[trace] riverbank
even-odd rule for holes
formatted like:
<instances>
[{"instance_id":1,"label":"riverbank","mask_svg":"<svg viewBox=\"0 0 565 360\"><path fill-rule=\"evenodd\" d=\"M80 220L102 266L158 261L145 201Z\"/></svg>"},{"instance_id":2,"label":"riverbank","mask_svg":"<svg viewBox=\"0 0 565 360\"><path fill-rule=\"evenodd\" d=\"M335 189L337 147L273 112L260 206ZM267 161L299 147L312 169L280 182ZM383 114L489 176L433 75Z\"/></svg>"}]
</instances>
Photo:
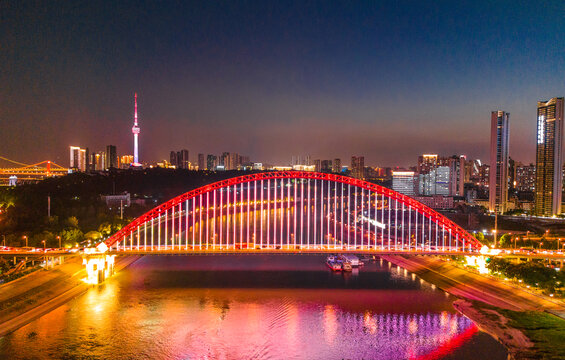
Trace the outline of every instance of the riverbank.
<instances>
[{"instance_id":1,"label":"riverbank","mask_svg":"<svg viewBox=\"0 0 565 360\"><path fill-rule=\"evenodd\" d=\"M454 307L460 312L475 322L479 328L493 336L507 348L511 357L515 359L561 359L565 357L565 351L561 347L565 340L565 320L552 314L564 314L565 307L559 302L549 300L544 297L521 290L494 279L470 272L455 266L449 262L436 258L425 257L383 256L382 258L415 274L445 291L462 299L453 302Z\"/></svg>"},{"instance_id":2,"label":"riverbank","mask_svg":"<svg viewBox=\"0 0 565 360\"><path fill-rule=\"evenodd\" d=\"M427 281L434 284L441 289L457 297L480 301L500 308L517 311L549 311L557 313L565 312L565 305L557 300L551 300L543 296L522 290L495 279L477 274L455 266L450 262L442 260L438 257L386 255L382 258L415 274Z\"/></svg>"},{"instance_id":3,"label":"riverbank","mask_svg":"<svg viewBox=\"0 0 565 360\"><path fill-rule=\"evenodd\" d=\"M459 299L452 304L458 311L478 324L480 329L490 334L504 345L513 359L565 359L565 321L554 315L537 311L514 311L497 308L478 301L470 301Z\"/></svg>"},{"instance_id":4,"label":"riverbank","mask_svg":"<svg viewBox=\"0 0 565 360\"><path fill-rule=\"evenodd\" d=\"M88 290L90 286L82 281L86 276L81 257L76 256L68 259L65 263L47 271L38 271L25 277L0 286L0 337L14 331L30 322L55 309ZM116 259L115 270L120 271L140 258L140 256L127 256Z\"/></svg>"}]
</instances>

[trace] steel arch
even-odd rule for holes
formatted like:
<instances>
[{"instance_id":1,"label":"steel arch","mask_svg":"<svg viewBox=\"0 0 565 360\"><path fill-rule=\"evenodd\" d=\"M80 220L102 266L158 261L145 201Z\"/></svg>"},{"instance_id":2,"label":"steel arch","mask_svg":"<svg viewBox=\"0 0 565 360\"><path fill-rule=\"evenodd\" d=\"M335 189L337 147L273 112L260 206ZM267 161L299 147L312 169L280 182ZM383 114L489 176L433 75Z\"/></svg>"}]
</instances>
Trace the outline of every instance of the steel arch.
<instances>
[{"instance_id":1,"label":"steel arch","mask_svg":"<svg viewBox=\"0 0 565 360\"><path fill-rule=\"evenodd\" d=\"M433 223L443 227L461 242L465 243L473 251L478 251L483 246L477 239L462 228L444 216L434 210L410 197L385 187L365 181L341 175L304 171L275 171L271 172L254 173L223 180L191 190L168 201L158 206L137 218L110 237L105 242L109 248L123 240L140 226L148 223L174 207L196 197L213 191L231 186L263 180L284 179L307 179L324 180L354 186L358 188L368 190L396 201L405 206L410 206L419 213L430 219Z\"/></svg>"}]
</instances>

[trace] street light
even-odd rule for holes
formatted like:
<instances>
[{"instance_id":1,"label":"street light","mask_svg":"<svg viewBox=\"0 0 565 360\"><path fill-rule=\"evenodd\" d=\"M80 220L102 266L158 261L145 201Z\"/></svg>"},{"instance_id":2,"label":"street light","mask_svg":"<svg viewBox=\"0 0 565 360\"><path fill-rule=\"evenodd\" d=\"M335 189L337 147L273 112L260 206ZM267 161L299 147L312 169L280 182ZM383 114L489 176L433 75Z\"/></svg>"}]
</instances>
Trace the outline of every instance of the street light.
<instances>
[{"instance_id":1,"label":"street light","mask_svg":"<svg viewBox=\"0 0 565 360\"><path fill-rule=\"evenodd\" d=\"M61 249L62 248L61 243L61 237L59 236L57 236L57 238L59 242L59 249Z\"/></svg>"},{"instance_id":2,"label":"street light","mask_svg":"<svg viewBox=\"0 0 565 360\"><path fill-rule=\"evenodd\" d=\"M26 247L27 249L28 245L28 240L27 236L23 235L25 236L23 236L25 241Z\"/></svg>"},{"instance_id":3,"label":"street light","mask_svg":"<svg viewBox=\"0 0 565 360\"><path fill-rule=\"evenodd\" d=\"M43 240L42 241L44 249L44 254L46 251L46 242L47 241Z\"/></svg>"}]
</instances>

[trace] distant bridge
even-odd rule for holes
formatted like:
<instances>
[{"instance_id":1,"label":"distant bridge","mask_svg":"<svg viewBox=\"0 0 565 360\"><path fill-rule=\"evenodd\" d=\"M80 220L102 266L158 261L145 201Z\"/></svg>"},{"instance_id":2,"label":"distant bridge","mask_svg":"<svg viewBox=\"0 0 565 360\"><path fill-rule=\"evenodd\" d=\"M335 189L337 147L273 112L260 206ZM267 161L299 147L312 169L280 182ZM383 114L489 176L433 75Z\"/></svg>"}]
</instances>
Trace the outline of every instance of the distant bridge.
<instances>
[{"instance_id":1,"label":"distant bridge","mask_svg":"<svg viewBox=\"0 0 565 360\"><path fill-rule=\"evenodd\" d=\"M245 175L213 183L193 190L172 199L137 218L105 241L111 252L152 253L303 253L320 252L462 254L476 254L482 246L472 235L436 211L405 195L372 183L340 175L298 171L278 171Z\"/></svg>"},{"instance_id":2,"label":"distant bridge","mask_svg":"<svg viewBox=\"0 0 565 360\"><path fill-rule=\"evenodd\" d=\"M1 162L8 165L5 167L0 167L0 185L8 185L10 177L16 176L18 182L35 182L49 177L62 176L68 174L68 169L49 160L47 160L34 164L26 164L5 158L5 157L0 156Z\"/></svg>"}]
</instances>

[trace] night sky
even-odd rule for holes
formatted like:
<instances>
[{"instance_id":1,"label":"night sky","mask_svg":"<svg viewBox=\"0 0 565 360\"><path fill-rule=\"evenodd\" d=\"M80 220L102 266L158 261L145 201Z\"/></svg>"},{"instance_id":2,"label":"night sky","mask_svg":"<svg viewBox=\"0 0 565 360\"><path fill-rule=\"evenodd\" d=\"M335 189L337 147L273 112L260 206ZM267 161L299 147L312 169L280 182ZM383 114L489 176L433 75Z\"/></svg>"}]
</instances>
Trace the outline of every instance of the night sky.
<instances>
[{"instance_id":1,"label":"night sky","mask_svg":"<svg viewBox=\"0 0 565 360\"><path fill-rule=\"evenodd\" d=\"M526 163L534 160L536 101L565 95L565 3L561 1L370 1L366 2L302 1L149 2L137 1L0 1L0 155L27 163L50 159L68 167L68 145L77 145L100 151L108 144L117 144L119 154L132 153L133 95L137 90L139 103L141 161L155 161L167 158L170 150L189 149L192 162L198 153L236 152L249 155L251 160L282 164L289 163L292 155L310 154L312 159L341 157L348 166L351 155L364 155L369 166L413 165L420 153L461 154L487 161L491 110L510 111L510 157Z\"/></svg>"}]
</instances>

